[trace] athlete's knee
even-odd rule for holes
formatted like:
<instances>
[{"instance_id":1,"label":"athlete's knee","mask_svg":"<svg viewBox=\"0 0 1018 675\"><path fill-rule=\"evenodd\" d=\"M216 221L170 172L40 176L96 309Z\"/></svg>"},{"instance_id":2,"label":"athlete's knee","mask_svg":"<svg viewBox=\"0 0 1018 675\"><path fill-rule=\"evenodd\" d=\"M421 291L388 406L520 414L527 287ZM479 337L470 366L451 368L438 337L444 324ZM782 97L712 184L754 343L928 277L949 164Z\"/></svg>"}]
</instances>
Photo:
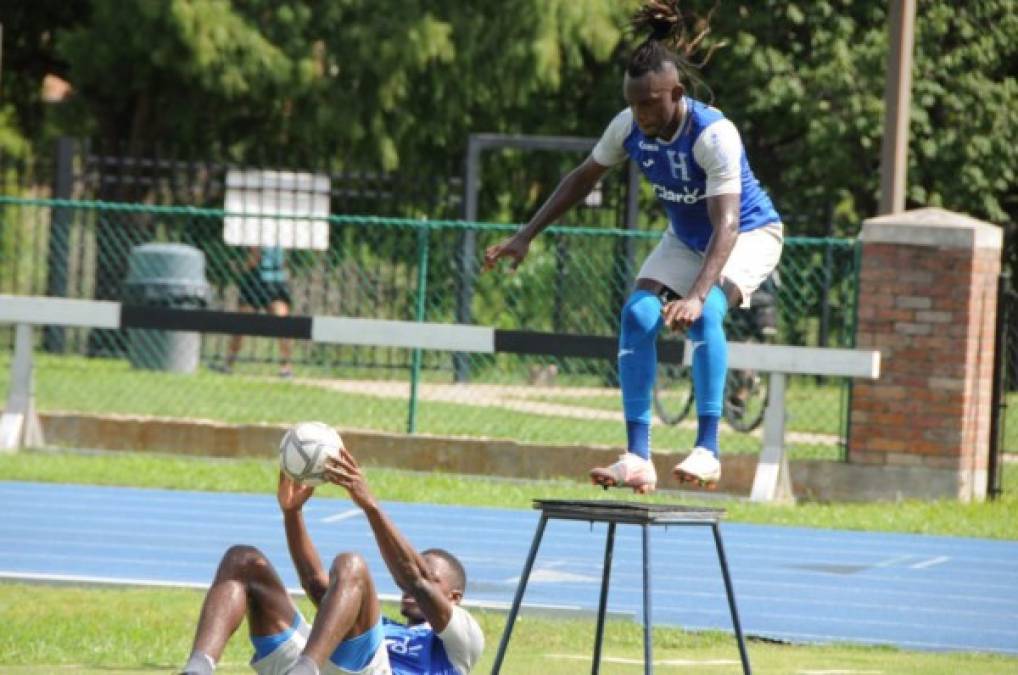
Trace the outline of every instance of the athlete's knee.
<instances>
[{"instance_id":1,"label":"athlete's knee","mask_svg":"<svg viewBox=\"0 0 1018 675\"><path fill-rule=\"evenodd\" d=\"M334 580L341 579L347 581L356 579L359 580L369 578L370 574L366 559L360 554L353 552L344 552L335 557L330 568L330 579Z\"/></svg>"},{"instance_id":2,"label":"athlete's knee","mask_svg":"<svg viewBox=\"0 0 1018 675\"><path fill-rule=\"evenodd\" d=\"M236 578L248 578L257 572L270 566L268 559L258 548L247 545L233 545L224 554L220 564L220 573Z\"/></svg>"},{"instance_id":3,"label":"athlete's knee","mask_svg":"<svg viewBox=\"0 0 1018 675\"><path fill-rule=\"evenodd\" d=\"M646 290L637 290L627 300L623 307L621 314L621 332L625 337L637 339L656 336L662 325L662 319L661 314L662 304L657 295Z\"/></svg>"}]
</instances>

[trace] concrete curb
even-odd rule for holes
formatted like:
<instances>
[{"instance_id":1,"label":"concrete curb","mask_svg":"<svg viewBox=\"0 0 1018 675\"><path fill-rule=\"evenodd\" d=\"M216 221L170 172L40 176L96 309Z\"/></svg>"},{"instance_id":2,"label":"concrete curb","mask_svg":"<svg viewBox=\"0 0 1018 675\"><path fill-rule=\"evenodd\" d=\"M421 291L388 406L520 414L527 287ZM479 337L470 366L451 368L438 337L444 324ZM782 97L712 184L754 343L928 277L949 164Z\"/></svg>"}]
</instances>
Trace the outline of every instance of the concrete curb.
<instances>
[{"instance_id":1,"label":"concrete curb","mask_svg":"<svg viewBox=\"0 0 1018 675\"><path fill-rule=\"evenodd\" d=\"M622 448L523 444L503 440L395 434L368 430L340 429L346 444L363 464L412 470L529 479L582 478L591 467L609 464L622 452ZM163 452L216 457L274 457L286 424L231 424L205 420L175 419L109 415L102 416L65 412L39 413L45 436L50 445L143 452ZM819 460L790 461L793 490L798 498L820 501L844 501L949 498L957 496L959 472L918 467L876 466ZM723 454L723 478L717 490L737 496L749 495L758 461L755 454ZM653 455L661 487L678 487L671 477L671 468L686 455L658 451Z\"/></svg>"}]
</instances>

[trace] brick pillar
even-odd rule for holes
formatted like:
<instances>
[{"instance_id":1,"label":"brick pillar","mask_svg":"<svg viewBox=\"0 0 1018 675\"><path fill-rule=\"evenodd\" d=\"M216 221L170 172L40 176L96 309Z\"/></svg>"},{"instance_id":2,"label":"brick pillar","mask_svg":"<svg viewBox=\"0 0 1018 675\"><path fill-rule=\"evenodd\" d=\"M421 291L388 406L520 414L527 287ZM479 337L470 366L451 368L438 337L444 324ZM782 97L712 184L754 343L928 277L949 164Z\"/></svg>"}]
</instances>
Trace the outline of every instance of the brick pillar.
<instances>
[{"instance_id":1,"label":"brick pillar","mask_svg":"<svg viewBox=\"0 0 1018 675\"><path fill-rule=\"evenodd\" d=\"M852 400L848 462L881 470L869 473L896 493L887 496L942 497L975 500L985 499L990 426L997 287L1001 261L1002 230L993 225L935 207L870 219L864 222L857 334L858 348L880 349L883 368L879 381L855 383Z\"/></svg>"}]
</instances>

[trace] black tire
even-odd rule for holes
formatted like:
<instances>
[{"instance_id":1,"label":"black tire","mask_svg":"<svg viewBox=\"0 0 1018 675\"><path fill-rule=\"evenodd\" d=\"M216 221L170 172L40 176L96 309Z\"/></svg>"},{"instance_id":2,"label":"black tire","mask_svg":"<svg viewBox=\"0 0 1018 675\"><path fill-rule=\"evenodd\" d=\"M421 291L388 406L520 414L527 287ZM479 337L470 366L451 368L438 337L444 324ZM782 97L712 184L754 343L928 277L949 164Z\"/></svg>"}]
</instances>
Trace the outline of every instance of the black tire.
<instances>
[{"instance_id":1,"label":"black tire","mask_svg":"<svg viewBox=\"0 0 1018 675\"><path fill-rule=\"evenodd\" d=\"M691 368L682 365L669 363L659 365L653 396L654 409L659 419L664 423L670 425L676 425L688 416L693 406L694 398Z\"/></svg>"},{"instance_id":2,"label":"black tire","mask_svg":"<svg viewBox=\"0 0 1018 675\"><path fill-rule=\"evenodd\" d=\"M748 433L759 427L764 418L768 396L769 379L766 374L755 371L730 370L727 374L723 414L730 426L737 431Z\"/></svg>"}]
</instances>

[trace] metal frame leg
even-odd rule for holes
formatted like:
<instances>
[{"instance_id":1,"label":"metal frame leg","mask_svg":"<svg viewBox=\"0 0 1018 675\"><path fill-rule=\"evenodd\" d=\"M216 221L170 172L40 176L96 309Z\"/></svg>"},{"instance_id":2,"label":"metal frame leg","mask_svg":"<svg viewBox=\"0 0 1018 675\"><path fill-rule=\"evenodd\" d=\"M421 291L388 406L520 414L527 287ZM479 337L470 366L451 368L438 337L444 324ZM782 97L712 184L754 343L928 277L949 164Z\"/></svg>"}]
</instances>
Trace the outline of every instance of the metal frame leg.
<instances>
[{"instance_id":1,"label":"metal frame leg","mask_svg":"<svg viewBox=\"0 0 1018 675\"><path fill-rule=\"evenodd\" d=\"M643 567L643 609L644 631L644 650L645 674L650 675L653 671L652 627L651 610L651 580L650 547L649 543L650 535L649 525L643 524L642 529Z\"/></svg>"},{"instance_id":2,"label":"metal frame leg","mask_svg":"<svg viewBox=\"0 0 1018 675\"><path fill-rule=\"evenodd\" d=\"M603 639L603 635L607 604L607 599L612 561L616 522L608 522L608 528L604 560L602 583L599 604L591 675L598 675L599 669Z\"/></svg>"},{"instance_id":3,"label":"metal frame leg","mask_svg":"<svg viewBox=\"0 0 1018 675\"><path fill-rule=\"evenodd\" d=\"M730 576L718 524L714 522L711 526L718 555L733 623L734 630L738 644L744 675L751 675L751 668L738 614L736 605L733 585Z\"/></svg>"},{"instance_id":4,"label":"metal frame leg","mask_svg":"<svg viewBox=\"0 0 1018 675\"><path fill-rule=\"evenodd\" d=\"M500 671L501 667L516 618L520 608L525 589L535 561L537 553L548 519L546 515L542 515L531 546L507 620L492 670L492 675L497 675Z\"/></svg>"}]
</instances>

